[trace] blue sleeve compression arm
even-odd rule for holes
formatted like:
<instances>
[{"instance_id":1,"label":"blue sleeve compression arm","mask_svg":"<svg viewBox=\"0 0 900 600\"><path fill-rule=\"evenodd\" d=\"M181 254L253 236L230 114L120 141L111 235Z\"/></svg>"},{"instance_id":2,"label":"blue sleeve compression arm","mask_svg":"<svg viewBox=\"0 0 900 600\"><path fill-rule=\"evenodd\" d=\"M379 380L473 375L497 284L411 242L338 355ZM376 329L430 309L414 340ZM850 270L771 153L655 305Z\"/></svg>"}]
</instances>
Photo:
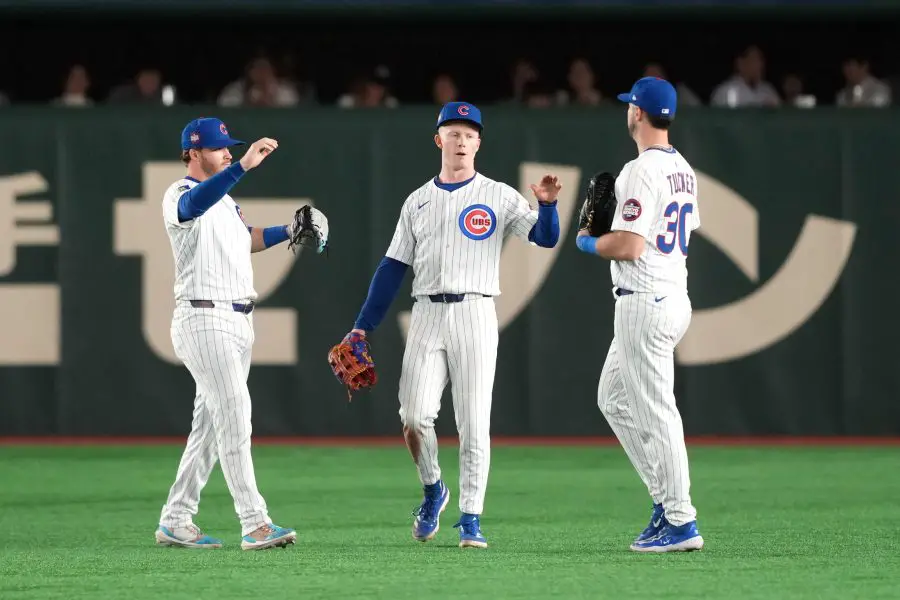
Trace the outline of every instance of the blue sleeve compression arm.
<instances>
[{"instance_id":1,"label":"blue sleeve compression arm","mask_svg":"<svg viewBox=\"0 0 900 600\"><path fill-rule=\"evenodd\" d=\"M179 222L184 222L201 216L227 193L245 172L240 163L236 162L224 170L200 183L183 194L178 200L178 216Z\"/></svg>"},{"instance_id":2,"label":"blue sleeve compression arm","mask_svg":"<svg viewBox=\"0 0 900 600\"><path fill-rule=\"evenodd\" d=\"M266 249L289 239L288 226L286 225L278 225L264 228L263 231L263 242ZM246 228L252 233L254 228L251 225Z\"/></svg>"},{"instance_id":3,"label":"blue sleeve compression arm","mask_svg":"<svg viewBox=\"0 0 900 600\"><path fill-rule=\"evenodd\" d=\"M582 251L589 254L596 255L596 243L599 238L588 235L576 237L576 246Z\"/></svg>"},{"instance_id":4,"label":"blue sleeve compression arm","mask_svg":"<svg viewBox=\"0 0 900 600\"><path fill-rule=\"evenodd\" d=\"M377 268L370 285L367 297L354 325L354 329L361 329L367 332L374 330L380 323L386 314L388 309L396 296L409 265L385 256Z\"/></svg>"},{"instance_id":5,"label":"blue sleeve compression arm","mask_svg":"<svg viewBox=\"0 0 900 600\"><path fill-rule=\"evenodd\" d=\"M286 241L288 238L288 225L280 225L278 226L274 226L268 227L263 230L263 238L266 248L268 248L279 243Z\"/></svg>"},{"instance_id":6,"label":"blue sleeve compression arm","mask_svg":"<svg viewBox=\"0 0 900 600\"><path fill-rule=\"evenodd\" d=\"M560 231L557 207L557 200L550 204L539 203L538 214L538 220L529 233L528 239L539 246L547 248L554 248L559 239Z\"/></svg>"}]
</instances>

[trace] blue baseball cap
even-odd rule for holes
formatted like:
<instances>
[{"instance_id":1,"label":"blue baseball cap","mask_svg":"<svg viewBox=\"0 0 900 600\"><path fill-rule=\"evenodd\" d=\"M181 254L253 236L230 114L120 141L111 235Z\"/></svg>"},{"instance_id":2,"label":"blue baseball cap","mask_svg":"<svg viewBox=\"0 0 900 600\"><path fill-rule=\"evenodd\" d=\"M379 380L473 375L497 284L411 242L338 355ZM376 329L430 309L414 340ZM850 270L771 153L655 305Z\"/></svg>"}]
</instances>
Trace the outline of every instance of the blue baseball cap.
<instances>
[{"instance_id":1,"label":"blue baseball cap","mask_svg":"<svg viewBox=\"0 0 900 600\"><path fill-rule=\"evenodd\" d=\"M231 138L225 124L219 119L210 117L194 119L186 125L182 132L181 141L182 150L210 148L208 149L217 149L237 145L243 145L245 142Z\"/></svg>"},{"instance_id":2,"label":"blue baseball cap","mask_svg":"<svg viewBox=\"0 0 900 600\"><path fill-rule=\"evenodd\" d=\"M452 121L460 121L472 123L482 132L483 126L481 112L478 108L470 103L464 102L451 102L444 105L438 116L436 128Z\"/></svg>"},{"instance_id":3,"label":"blue baseball cap","mask_svg":"<svg viewBox=\"0 0 900 600\"><path fill-rule=\"evenodd\" d=\"M673 119L676 113L677 97L675 88L667 80L655 77L643 77L635 82L630 92L617 95L618 100L627 103L634 104L652 116Z\"/></svg>"}]
</instances>

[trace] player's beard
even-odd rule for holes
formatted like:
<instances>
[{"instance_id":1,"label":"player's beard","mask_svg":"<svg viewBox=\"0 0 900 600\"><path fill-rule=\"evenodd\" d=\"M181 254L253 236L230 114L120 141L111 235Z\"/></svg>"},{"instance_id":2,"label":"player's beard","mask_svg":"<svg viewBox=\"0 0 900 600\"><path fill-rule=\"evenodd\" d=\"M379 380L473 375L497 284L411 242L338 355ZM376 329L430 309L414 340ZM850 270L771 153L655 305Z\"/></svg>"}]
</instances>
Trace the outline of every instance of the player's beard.
<instances>
[{"instance_id":1,"label":"player's beard","mask_svg":"<svg viewBox=\"0 0 900 600\"><path fill-rule=\"evenodd\" d=\"M224 169L228 166L227 161L222 160L215 162L205 157L201 157L200 164L201 169L207 177L211 177Z\"/></svg>"}]
</instances>

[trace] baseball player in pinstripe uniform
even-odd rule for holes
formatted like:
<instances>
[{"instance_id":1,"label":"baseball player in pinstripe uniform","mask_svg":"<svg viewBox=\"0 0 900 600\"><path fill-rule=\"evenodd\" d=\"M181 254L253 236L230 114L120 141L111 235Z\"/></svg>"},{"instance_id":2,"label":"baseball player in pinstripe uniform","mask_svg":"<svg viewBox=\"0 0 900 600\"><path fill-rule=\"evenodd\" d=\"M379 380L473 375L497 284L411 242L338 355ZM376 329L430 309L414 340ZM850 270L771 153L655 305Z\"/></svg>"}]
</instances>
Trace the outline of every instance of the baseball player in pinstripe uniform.
<instances>
[{"instance_id":1,"label":"baseball player in pinstripe uniform","mask_svg":"<svg viewBox=\"0 0 900 600\"><path fill-rule=\"evenodd\" d=\"M162 201L162 213L175 261L175 308L171 329L174 350L197 382L192 428L155 535L158 544L196 548L219 548L223 542L204 534L192 521L198 510L200 495L218 459L242 527L241 547L247 551L286 545L296 541L296 531L275 525L269 517L267 506L257 487L251 455L251 400L247 385L254 336L252 312L256 298L250 254L264 250L291 238L291 224L262 228L250 227L228 191L251 169L256 167L279 146L275 139L262 138L251 145L239 162L233 163L229 147L245 143L231 138L223 122L212 117L193 120L182 131L182 160L187 168L186 176L170 185Z\"/></svg>"},{"instance_id":2,"label":"baseball player in pinstripe uniform","mask_svg":"<svg viewBox=\"0 0 900 600\"><path fill-rule=\"evenodd\" d=\"M697 181L689 162L669 143L668 130L676 111L676 93L669 81L647 76L637 81L630 92L617 96L620 101L628 103L627 125L638 151L638 157L626 164L615 180L615 196L618 203L610 232L595 238L580 230L576 243L581 250L610 260L615 305L614 334L598 385L598 405L653 498L651 522L630 546L634 552L658 552L700 550L704 542L697 528L696 510L691 501L689 470L682 423L674 394L674 349L689 328L692 308L688 293L686 261L691 232L700 226Z\"/></svg>"},{"instance_id":3,"label":"baseball player in pinstripe uniform","mask_svg":"<svg viewBox=\"0 0 900 600\"><path fill-rule=\"evenodd\" d=\"M556 176L548 175L531 188L539 204L535 211L515 189L475 171L474 159L481 143L482 117L478 107L462 101L445 104L438 116L434 141L441 152L441 172L410 194L401 209L393 239L370 284L369 293L350 334L366 335L378 326L395 297L408 267L413 266L412 294L414 301L399 385L400 415L404 436L424 488L424 498L414 513L412 536L422 542L433 539L438 530L440 515L449 502L450 490L441 478L434 425L444 387L450 382L459 437L460 489L459 547L487 547L480 525L490 465L490 416L499 332L493 296L499 295L499 263L504 240L511 234L543 248L553 248L559 239L559 221L556 206L560 185Z\"/></svg>"}]
</instances>

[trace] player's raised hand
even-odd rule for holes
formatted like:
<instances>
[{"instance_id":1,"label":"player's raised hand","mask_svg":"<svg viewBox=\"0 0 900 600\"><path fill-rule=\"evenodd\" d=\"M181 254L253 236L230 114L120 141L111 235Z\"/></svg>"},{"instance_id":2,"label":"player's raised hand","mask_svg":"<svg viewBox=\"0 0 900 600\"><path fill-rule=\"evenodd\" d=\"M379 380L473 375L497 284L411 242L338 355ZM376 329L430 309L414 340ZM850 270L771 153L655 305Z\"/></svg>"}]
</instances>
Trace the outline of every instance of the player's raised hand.
<instances>
[{"instance_id":1,"label":"player's raised hand","mask_svg":"<svg viewBox=\"0 0 900 600\"><path fill-rule=\"evenodd\" d=\"M240 159L240 163L245 171L252 169L259 165L266 157L277 149L278 145L277 140L270 138L262 138L251 144L244 156Z\"/></svg>"},{"instance_id":2,"label":"player's raised hand","mask_svg":"<svg viewBox=\"0 0 900 600\"><path fill-rule=\"evenodd\" d=\"M555 201L561 188L558 177L547 173L538 184L530 184L530 188L534 194L538 201L547 203Z\"/></svg>"}]
</instances>

